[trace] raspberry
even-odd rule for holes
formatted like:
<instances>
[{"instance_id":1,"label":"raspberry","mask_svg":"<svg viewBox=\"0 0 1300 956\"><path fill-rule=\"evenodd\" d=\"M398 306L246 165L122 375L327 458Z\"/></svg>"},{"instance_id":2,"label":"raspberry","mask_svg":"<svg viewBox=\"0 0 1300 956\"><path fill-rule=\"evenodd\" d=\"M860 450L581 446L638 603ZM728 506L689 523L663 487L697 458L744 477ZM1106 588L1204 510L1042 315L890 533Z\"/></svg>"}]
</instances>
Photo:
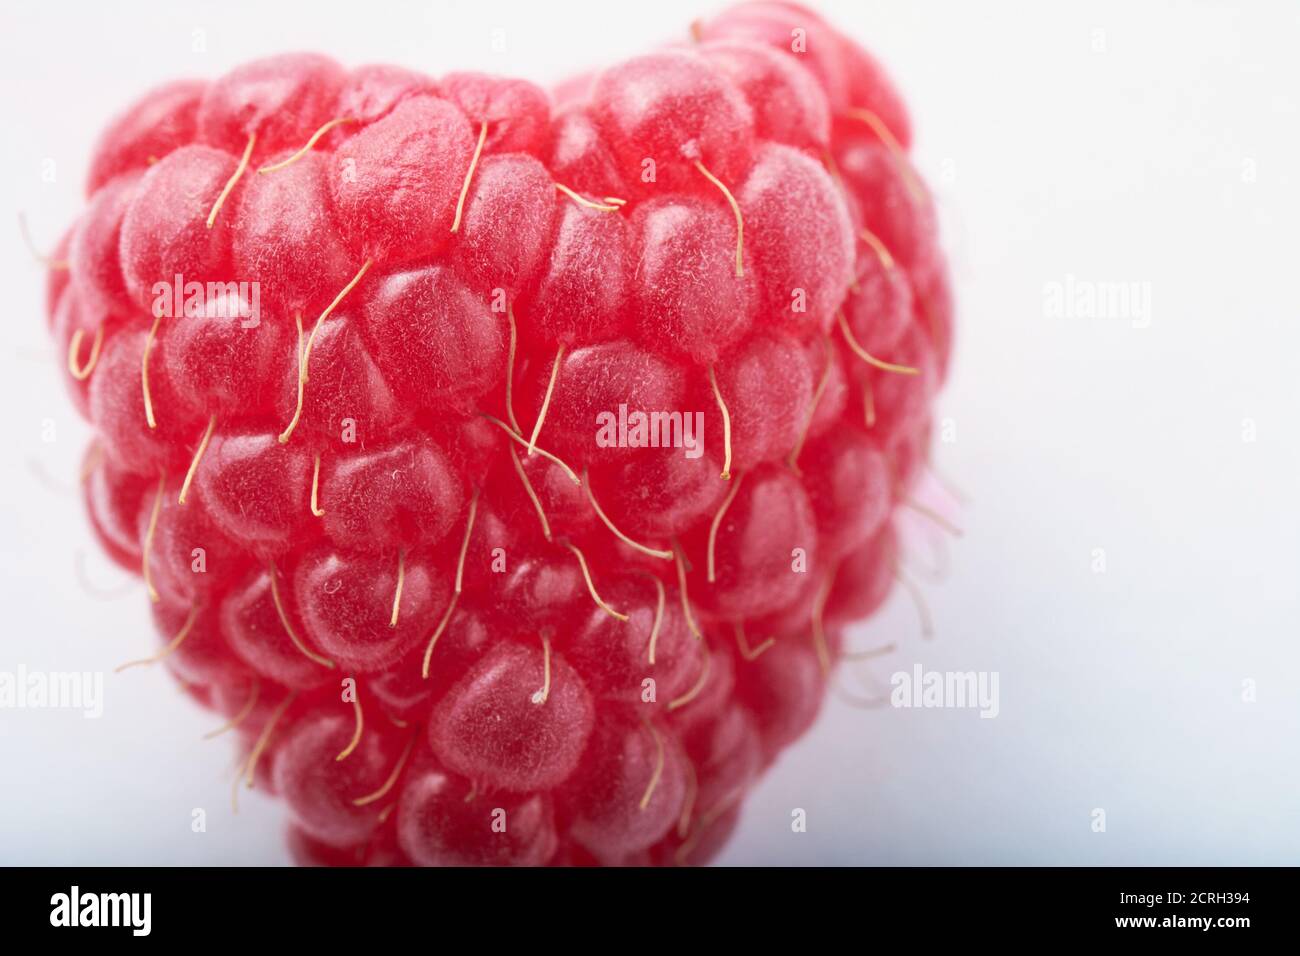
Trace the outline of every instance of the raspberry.
<instances>
[{"instance_id":1,"label":"raspberry","mask_svg":"<svg viewBox=\"0 0 1300 956\"><path fill-rule=\"evenodd\" d=\"M238 786L262 786L286 801L293 857L306 865L703 864L723 846L757 777L817 719L849 626L874 612L891 592L898 542L893 515L918 482L928 455L932 402L950 364L954 307L929 195L905 155L912 131L903 105L876 61L809 11L787 2L744 3L695 28L695 43L653 53L565 84L553 99L529 82L464 72L436 79L392 66L347 69L312 53L268 58L209 82L176 82L144 97L104 132L90 163L87 209L56 248L46 290L50 332L68 357L67 386L98 434L87 456L84 496L93 532L113 560L143 576L163 646L155 655L241 742Z\"/></svg>"}]
</instances>

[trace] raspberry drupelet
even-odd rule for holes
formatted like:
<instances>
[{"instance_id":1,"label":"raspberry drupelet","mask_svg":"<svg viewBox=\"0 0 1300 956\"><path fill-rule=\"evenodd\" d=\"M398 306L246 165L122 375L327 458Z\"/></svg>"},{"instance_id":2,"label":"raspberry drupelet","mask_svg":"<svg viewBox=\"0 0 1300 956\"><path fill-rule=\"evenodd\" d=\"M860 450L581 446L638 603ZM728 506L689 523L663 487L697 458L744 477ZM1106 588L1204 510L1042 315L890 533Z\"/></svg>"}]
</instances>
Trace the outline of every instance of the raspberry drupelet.
<instances>
[{"instance_id":1,"label":"raspberry drupelet","mask_svg":"<svg viewBox=\"0 0 1300 956\"><path fill-rule=\"evenodd\" d=\"M746 3L694 27L692 40L566 84L554 100L530 82L462 72L436 78L385 65L348 70L319 54L282 55L248 64L213 82L176 82L148 94L105 130L90 161L87 208L53 256L47 309L73 398L96 430L83 491L93 530L110 557L142 575L162 642L156 660L219 715L244 754L235 787L261 786L285 799L298 862L323 865L698 864L720 851L756 778L816 720L848 627L874 611L890 592L897 542L893 521L927 458L932 403L951 355L952 303L929 195L906 155L912 129L901 100L875 60L808 10L790 3ZM602 414L621 421L615 442L597 440Z\"/></svg>"}]
</instances>

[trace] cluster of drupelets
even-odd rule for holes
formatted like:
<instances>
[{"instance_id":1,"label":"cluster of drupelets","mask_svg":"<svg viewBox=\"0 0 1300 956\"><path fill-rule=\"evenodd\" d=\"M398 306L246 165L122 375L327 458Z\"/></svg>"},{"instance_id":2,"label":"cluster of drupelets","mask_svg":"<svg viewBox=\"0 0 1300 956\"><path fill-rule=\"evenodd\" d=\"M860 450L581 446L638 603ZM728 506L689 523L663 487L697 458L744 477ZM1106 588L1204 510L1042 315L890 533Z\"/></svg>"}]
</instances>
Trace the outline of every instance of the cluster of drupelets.
<instances>
[{"instance_id":1,"label":"cluster of drupelets","mask_svg":"<svg viewBox=\"0 0 1300 956\"><path fill-rule=\"evenodd\" d=\"M947 366L952 312L929 197L906 159L910 124L876 63L806 10L787 4L752 4L696 26L692 43L624 63L547 95L529 83L466 73L436 79L388 66L346 71L320 55L283 56L246 65L213 83L179 82L149 94L105 132L91 164L89 207L51 259L49 311L76 402L99 432L85 464L85 496L96 533L117 562L142 573L166 645L156 656L244 742L237 786L259 784L287 799L300 858L324 863L662 863L703 861L722 844L756 775L815 718L846 627L883 602L896 573L892 516L925 466L932 399ZM704 449L597 446L595 416L619 410L704 412ZM184 315L159 318L153 301L179 281L217 290ZM259 284L260 321L250 316L239 282Z\"/></svg>"}]
</instances>

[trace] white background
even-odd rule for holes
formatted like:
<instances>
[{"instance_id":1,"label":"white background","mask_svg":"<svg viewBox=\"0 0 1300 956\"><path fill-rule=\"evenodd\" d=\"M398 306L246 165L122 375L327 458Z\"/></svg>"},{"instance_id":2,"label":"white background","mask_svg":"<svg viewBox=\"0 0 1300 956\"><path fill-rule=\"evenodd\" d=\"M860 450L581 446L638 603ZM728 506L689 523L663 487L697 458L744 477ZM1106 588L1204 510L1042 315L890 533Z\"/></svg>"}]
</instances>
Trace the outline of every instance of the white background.
<instances>
[{"instance_id":1,"label":"white background","mask_svg":"<svg viewBox=\"0 0 1300 956\"><path fill-rule=\"evenodd\" d=\"M914 609L902 592L856 638L864 646L893 638L900 652L876 667L999 671L1001 716L983 721L972 711L860 711L836 702L754 793L723 863L1300 863L1300 517L1297 149L1300 29L1294 3L824 2L825 14L881 56L909 100L917 129L916 162L937 192L959 292L957 364L940 406L957 439L935 448L940 470L968 495L944 582L924 584L938 632L922 642ZM116 589L127 579L96 552L73 486L87 431L64 396L42 318L42 274L18 239L15 214L25 210L38 244L49 246L77 211L89 147L104 122L148 86L181 75L213 76L251 57L291 49L320 49L349 64L387 60L438 74L457 67L512 73L546 83L684 35L689 21L718 7L671 0L648 3L159 3L6 3L0 18L4 329L0 373L5 429L0 496L0 669L104 670L155 648L142 591L96 600L78 583L77 555L96 588ZM107 674L106 714L99 722L61 711L0 711L0 863L285 862L279 806L254 797L229 816L230 744L198 740L214 719L185 701L161 670ZM1150 327L1121 318L1051 318L1044 310L1044 285L1067 279L1150 283ZM189 831L194 807L208 810L208 833ZM791 809L808 811L808 833L791 833ZM1091 832L1093 808L1106 810L1107 832ZM1105 549L1107 573L1092 573L1095 548ZM921 534L915 563L935 561ZM506 52L492 52L493 31L505 30ZM1246 679L1256 681L1257 702L1242 701ZM46 159L56 162L55 182L40 178ZM204 31L206 53L192 50L194 31Z\"/></svg>"}]
</instances>

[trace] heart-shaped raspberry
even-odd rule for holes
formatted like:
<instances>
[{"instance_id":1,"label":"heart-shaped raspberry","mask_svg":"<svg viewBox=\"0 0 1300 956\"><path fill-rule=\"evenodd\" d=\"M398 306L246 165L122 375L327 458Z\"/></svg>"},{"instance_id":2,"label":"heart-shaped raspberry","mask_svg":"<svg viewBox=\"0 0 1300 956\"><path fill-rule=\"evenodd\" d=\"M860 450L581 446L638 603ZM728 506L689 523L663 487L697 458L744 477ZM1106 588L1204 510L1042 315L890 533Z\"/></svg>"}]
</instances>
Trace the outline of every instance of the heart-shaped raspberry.
<instances>
[{"instance_id":1,"label":"heart-shaped raspberry","mask_svg":"<svg viewBox=\"0 0 1300 956\"><path fill-rule=\"evenodd\" d=\"M926 459L932 401L948 367L953 311L930 198L906 155L911 129L900 99L870 56L803 7L766 2L741 5L695 27L692 42L627 61L547 95L529 82L463 72L437 79L389 66L347 70L321 55L287 55L250 63L211 83L174 83L145 96L107 129L91 158L87 208L58 250L48 306L75 400L99 434L84 489L93 527L111 557L142 574L165 644L156 656L242 740L240 780L281 794L293 818L292 847L302 863L537 864L700 863L720 849L756 776L815 720L847 626L876 609L889 590L895 546L892 518Z\"/></svg>"}]
</instances>

